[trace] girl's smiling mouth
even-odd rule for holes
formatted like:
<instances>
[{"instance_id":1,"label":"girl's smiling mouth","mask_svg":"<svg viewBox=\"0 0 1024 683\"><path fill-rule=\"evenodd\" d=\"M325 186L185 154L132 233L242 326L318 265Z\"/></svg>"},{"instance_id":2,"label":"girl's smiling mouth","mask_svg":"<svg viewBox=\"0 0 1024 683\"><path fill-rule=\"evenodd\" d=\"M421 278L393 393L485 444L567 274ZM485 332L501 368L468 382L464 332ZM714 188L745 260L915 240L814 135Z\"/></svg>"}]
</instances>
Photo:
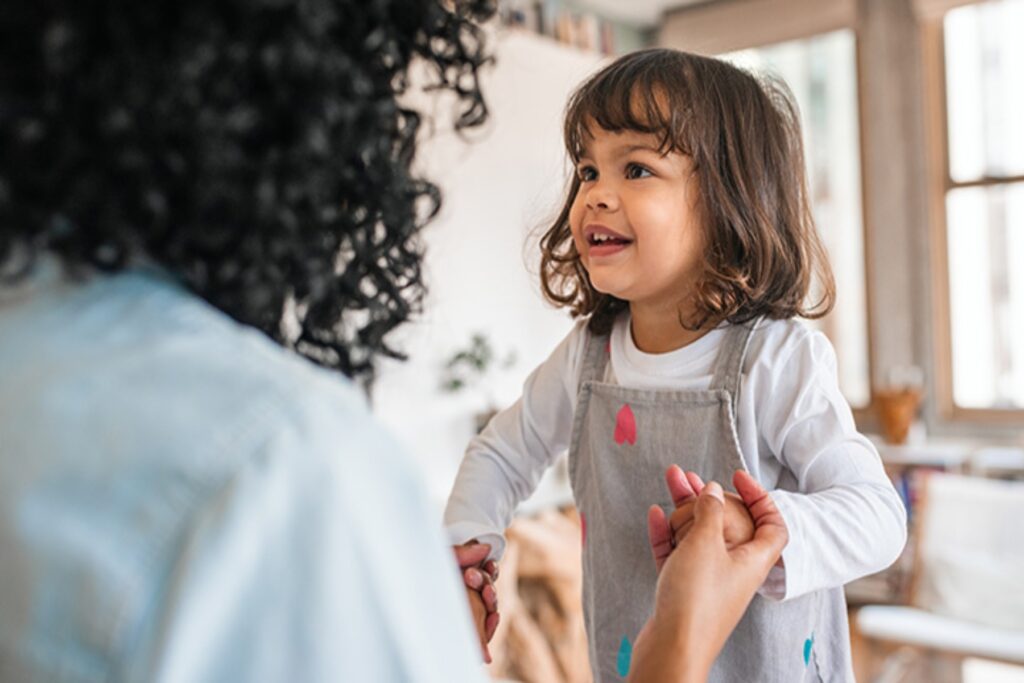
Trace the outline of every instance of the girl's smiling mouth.
<instances>
[{"instance_id":1,"label":"girl's smiling mouth","mask_svg":"<svg viewBox=\"0 0 1024 683\"><path fill-rule=\"evenodd\" d=\"M600 224L589 224L584 227L583 235L588 247L588 255L599 257L612 255L622 250L633 242L633 240Z\"/></svg>"}]
</instances>

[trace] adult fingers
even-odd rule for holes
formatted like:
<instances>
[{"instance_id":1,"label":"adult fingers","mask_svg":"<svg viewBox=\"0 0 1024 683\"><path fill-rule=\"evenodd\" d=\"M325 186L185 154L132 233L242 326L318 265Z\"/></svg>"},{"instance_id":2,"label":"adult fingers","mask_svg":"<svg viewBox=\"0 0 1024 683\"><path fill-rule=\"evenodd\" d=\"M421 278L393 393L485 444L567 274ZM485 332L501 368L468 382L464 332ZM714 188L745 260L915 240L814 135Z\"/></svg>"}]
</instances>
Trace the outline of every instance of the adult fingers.
<instances>
[{"instance_id":1,"label":"adult fingers","mask_svg":"<svg viewBox=\"0 0 1024 683\"><path fill-rule=\"evenodd\" d=\"M660 572L665 562L673 550L672 532L664 511L660 506L652 505L648 512L648 531L651 548L657 571Z\"/></svg>"},{"instance_id":2,"label":"adult fingers","mask_svg":"<svg viewBox=\"0 0 1024 683\"><path fill-rule=\"evenodd\" d=\"M674 502L677 508L681 505L688 499L696 495L694 491L680 467L676 465L672 465L665 471L665 478L667 486Z\"/></svg>"},{"instance_id":3,"label":"adult fingers","mask_svg":"<svg viewBox=\"0 0 1024 683\"><path fill-rule=\"evenodd\" d=\"M677 545L683 541L693 527L693 517L678 527L673 529L673 535L674 543Z\"/></svg>"},{"instance_id":4,"label":"adult fingers","mask_svg":"<svg viewBox=\"0 0 1024 683\"><path fill-rule=\"evenodd\" d=\"M492 640L500 621L500 614L496 612L488 615L485 620L485 637L488 643Z\"/></svg>"},{"instance_id":5,"label":"adult fingers","mask_svg":"<svg viewBox=\"0 0 1024 683\"><path fill-rule=\"evenodd\" d=\"M488 640L485 636L487 614L480 598L479 594L473 591L467 592L473 622L477 632L481 649L483 660L489 664L492 660L487 644Z\"/></svg>"},{"instance_id":6,"label":"adult fingers","mask_svg":"<svg viewBox=\"0 0 1024 683\"><path fill-rule=\"evenodd\" d=\"M778 560L788 540L788 533L785 527L773 524L756 527L753 539L730 549L729 554L736 566L743 571L751 572L758 577L759 582L763 580L773 566Z\"/></svg>"},{"instance_id":7,"label":"adult fingers","mask_svg":"<svg viewBox=\"0 0 1024 683\"><path fill-rule=\"evenodd\" d=\"M698 497L694 512L694 523L688 535L711 537L724 544L723 536L724 518L724 494L718 482L711 482L702 488L702 492Z\"/></svg>"},{"instance_id":8,"label":"adult fingers","mask_svg":"<svg viewBox=\"0 0 1024 683\"><path fill-rule=\"evenodd\" d=\"M752 545L752 550L765 553L770 556L770 564L774 565L788 541L788 531L784 525L764 525L756 529L754 537L747 545Z\"/></svg>"},{"instance_id":9,"label":"adult fingers","mask_svg":"<svg viewBox=\"0 0 1024 683\"><path fill-rule=\"evenodd\" d=\"M453 546L454 551L459 567L464 569L468 567L478 565L486 559L491 550L491 545L484 543L479 543L474 540L466 544Z\"/></svg>"}]
</instances>

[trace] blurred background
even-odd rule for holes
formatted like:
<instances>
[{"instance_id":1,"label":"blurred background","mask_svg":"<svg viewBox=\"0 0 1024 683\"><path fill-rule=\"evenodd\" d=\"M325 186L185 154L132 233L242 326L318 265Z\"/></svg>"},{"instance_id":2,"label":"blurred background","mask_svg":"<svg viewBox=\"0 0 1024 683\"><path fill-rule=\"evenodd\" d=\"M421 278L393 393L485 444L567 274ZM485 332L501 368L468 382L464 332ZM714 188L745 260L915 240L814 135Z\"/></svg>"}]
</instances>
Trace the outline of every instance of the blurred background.
<instances>
[{"instance_id":1,"label":"blurred background","mask_svg":"<svg viewBox=\"0 0 1024 683\"><path fill-rule=\"evenodd\" d=\"M514 401L525 377L570 330L569 317L545 304L539 292L537 239L559 208L570 170L561 141L561 111L573 86L616 55L651 45L714 55L783 77L801 108L815 214L837 275L838 301L834 314L817 323L837 350L841 383L862 431L871 435L910 513L911 538L903 558L890 571L848 585L858 681L1024 681L1024 40L1024 0L505 0L489 32L495 61L483 78L492 117L486 129L464 139L441 126L427 131L419 164L444 190L444 210L426 232L428 295L425 315L398 335L410 362L386 365L373 389L374 410L418 458L440 514L467 441L492 413ZM588 681L578 605L579 533L564 475L556 467L520 511L499 589L504 613L496 644L495 677L526 681ZM447 102L426 99L441 122L448 119Z\"/></svg>"}]
</instances>

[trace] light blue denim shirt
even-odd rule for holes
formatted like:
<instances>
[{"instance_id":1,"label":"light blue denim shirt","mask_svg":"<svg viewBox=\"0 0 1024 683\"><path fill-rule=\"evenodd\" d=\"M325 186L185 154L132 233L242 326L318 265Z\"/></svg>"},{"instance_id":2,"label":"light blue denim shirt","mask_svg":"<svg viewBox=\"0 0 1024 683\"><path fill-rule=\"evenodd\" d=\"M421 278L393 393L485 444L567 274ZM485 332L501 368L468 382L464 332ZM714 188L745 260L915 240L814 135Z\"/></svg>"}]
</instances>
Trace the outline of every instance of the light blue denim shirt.
<instances>
[{"instance_id":1,"label":"light blue denim shirt","mask_svg":"<svg viewBox=\"0 0 1024 683\"><path fill-rule=\"evenodd\" d=\"M43 260L35 276L15 289L0 290L0 679L7 681L475 681L483 678L459 580L436 517L408 460L374 423L359 392L337 375L316 367L229 318L162 277L136 272L69 283L53 261Z\"/></svg>"}]
</instances>

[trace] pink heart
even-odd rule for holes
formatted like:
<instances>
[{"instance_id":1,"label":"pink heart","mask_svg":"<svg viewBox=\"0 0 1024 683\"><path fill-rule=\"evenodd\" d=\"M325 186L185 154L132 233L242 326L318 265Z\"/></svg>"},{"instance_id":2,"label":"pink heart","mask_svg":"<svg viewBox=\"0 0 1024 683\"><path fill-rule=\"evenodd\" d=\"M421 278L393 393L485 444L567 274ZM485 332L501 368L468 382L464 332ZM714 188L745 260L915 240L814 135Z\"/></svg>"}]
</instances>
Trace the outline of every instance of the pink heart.
<instances>
[{"instance_id":1,"label":"pink heart","mask_svg":"<svg viewBox=\"0 0 1024 683\"><path fill-rule=\"evenodd\" d=\"M627 441L630 445L634 445L636 441L636 426L635 417L629 405L625 403L617 415L614 436L615 441L620 445Z\"/></svg>"}]
</instances>

